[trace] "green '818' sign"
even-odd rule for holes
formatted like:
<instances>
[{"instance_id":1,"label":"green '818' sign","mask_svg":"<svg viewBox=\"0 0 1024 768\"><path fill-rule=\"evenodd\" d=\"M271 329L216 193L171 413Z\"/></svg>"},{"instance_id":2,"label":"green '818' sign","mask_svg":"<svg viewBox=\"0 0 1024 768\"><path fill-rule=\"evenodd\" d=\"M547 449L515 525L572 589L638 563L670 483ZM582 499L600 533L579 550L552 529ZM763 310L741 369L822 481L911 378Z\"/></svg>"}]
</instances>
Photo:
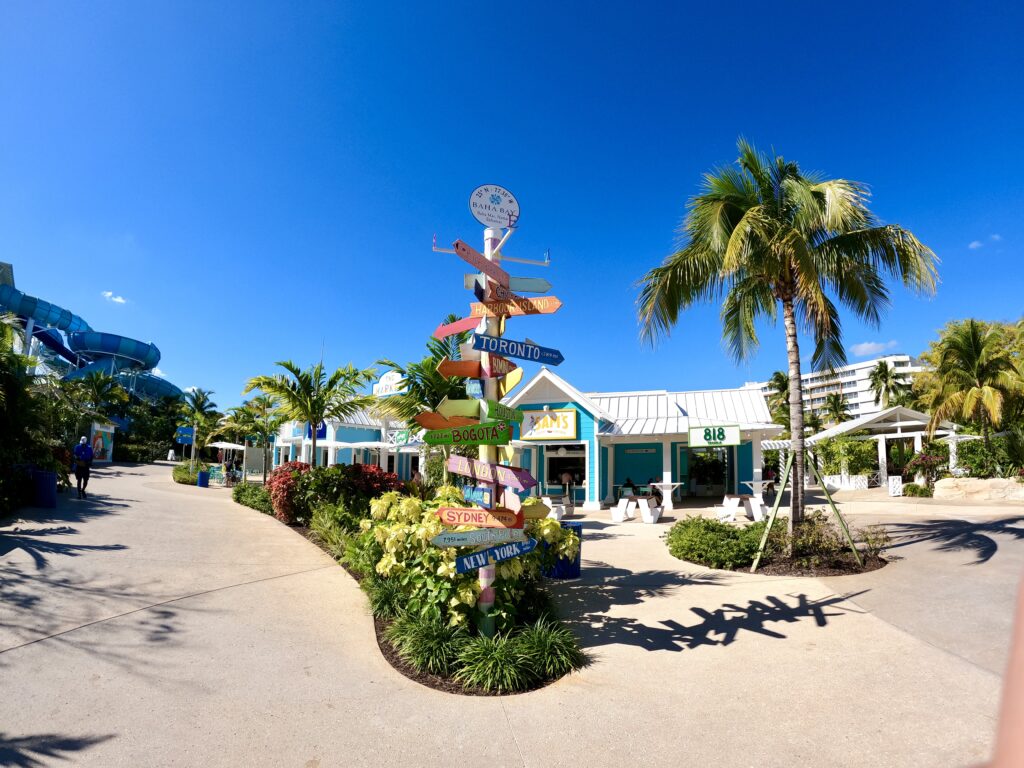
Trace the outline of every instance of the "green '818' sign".
<instances>
[{"instance_id":1,"label":"green '818' sign","mask_svg":"<svg viewBox=\"0 0 1024 768\"><path fill-rule=\"evenodd\" d=\"M692 427L689 431L689 447L714 447L739 445L742 441L739 425L722 425L724 426Z\"/></svg>"}]
</instances>

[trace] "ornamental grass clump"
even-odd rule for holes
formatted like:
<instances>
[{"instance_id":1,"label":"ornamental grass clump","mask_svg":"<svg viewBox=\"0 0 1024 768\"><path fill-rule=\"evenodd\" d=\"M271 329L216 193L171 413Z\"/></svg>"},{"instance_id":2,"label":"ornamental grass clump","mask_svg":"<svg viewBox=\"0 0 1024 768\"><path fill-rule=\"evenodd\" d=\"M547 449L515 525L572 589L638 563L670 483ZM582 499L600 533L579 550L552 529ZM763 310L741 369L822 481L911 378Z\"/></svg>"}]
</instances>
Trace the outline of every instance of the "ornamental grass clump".
<instances>
[{"instance_id":1,"label":"ornamental grass clump","mask_svg":"<svg viewBox=\"0 0 1024 768\"><path fill-rule=\"evenodd\" d=\"M539 671L539 664L527 654L516 638L503 634L499 634L492 638L478 636L466 638L458 657L458 668L453 679L470 687L480 688L489 692L504 693L524 690L533 686L543 678Z\"/></svg>"},{"instance_id":2,"label":"ornamental grass clump","mask_svg":"<svg viewBox=\"0 0 1024 768\"><path fill-rule=\"evenodd\" d=\"M459 657L468 637L466 630L461 627L455 627L433 618L407 614L402 614L385 630L385 635L401 658L418 672L424 672L444 677L450 677L455 670Z\"/></svg>"},{"instance_id":3,"label":"ornamental grass clump","mask_svg":"<svg viewBox=\"0 0 1024 768\"><path fill-rule=\"evenodd\" d=\"M579 647L577 639L569 629L555 620L545 616L520 631L514 638L524 659L528 659L536 677L540 679L555 679L583 667L587 662L586 656Z\"/></svg>"}]
</instances>

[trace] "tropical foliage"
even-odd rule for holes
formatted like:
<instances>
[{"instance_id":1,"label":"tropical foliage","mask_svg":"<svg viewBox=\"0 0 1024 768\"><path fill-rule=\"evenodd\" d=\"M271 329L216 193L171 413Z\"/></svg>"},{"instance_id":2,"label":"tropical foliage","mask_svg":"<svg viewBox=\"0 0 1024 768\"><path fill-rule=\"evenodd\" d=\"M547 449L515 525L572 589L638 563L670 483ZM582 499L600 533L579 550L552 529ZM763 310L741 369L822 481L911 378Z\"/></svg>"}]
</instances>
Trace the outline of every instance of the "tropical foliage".
<instances>
[{"instance_id":1,"label":"tropical foliage","mask_svg":"<svg viewBox=\"0 0 1024 768\"><path fill-rule=\"evenodd\" d=\"M823 370L845 362L838 303L866 322L877 324L891 299L884 277L890 274L915 291L932 292L936 281L935 255L909 231L895 224L879 224L868 207L869 192L864 184L842 179L826 179L778 156L769 158L741 139L736 167L720 167L705 175L701 192L689 201L678 250L642 277L638 303L642 337L649 340L669 333L683 311L698 303L721 301L722 334L730 354L738 360L748 359L758 347L757 322L775 322L781 312L785 330L789 365L790 417L795 463L793 518L802 518L803 420L799 330L809 333L814 342L813 367Z\"/></svg>"},{"instance_id":2,"label":"tropical foliage","mask_svg":"<svg viewBox=\"0 0 1024 768\"><path fill-rule=\"evenodd\" d=\"M850 413L849 406L844 395L839 392L834 392L826 394L824 404L821 410L822 414L827 418L832 425L837 425L850 419Z\"/></svg>"},{"instance_id":3,"label":"tropical foliage","mask_svg":"<svg viewBox=\"0 0 1024 768\"><path fill-rule=\"evenodd\" d=\"M909 403L911 392L910 384L896 372L895 368L887 360L879 360L869 375L869 386L875 396L874 400L875 404L887 408L894 405L904 405Z\"/></svg>"}]
</instances>

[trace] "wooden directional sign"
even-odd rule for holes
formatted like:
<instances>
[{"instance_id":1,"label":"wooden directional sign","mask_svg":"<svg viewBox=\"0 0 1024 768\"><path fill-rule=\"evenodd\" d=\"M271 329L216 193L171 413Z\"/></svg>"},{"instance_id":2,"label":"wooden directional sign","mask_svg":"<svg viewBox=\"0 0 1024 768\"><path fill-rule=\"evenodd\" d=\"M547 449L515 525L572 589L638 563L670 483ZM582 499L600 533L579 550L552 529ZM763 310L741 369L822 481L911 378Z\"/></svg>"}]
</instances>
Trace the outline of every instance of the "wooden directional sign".
<instances>
[{"instance_id":1,"label":"wooden directional sign","mask_svg":"<svg viewBox=\"0 0 1024 768\"><path fill-rule=\"evenodd\" d=\"M544 347L524 341L518 341L490 336L485 334L475 334L472 338L473 348L491 354L496 353L509 357L537 362L544 364L557 365L564 361L564 357L559 350Z\"/></svg>"},{"instance_id":2,"label":"wooden directional sign","mask_svg":"<svg viewBox=\"0 0 1024 768\"><path fill-rule=\"evenodd\" d=\"M474 379L468 379L465 383L467 394L470 397L479 400L483 398L483 390L481 381Z\"/></svg>"},{"instance_id":3,"label":"wooden directional sign","mask_svg":"<svg viewBox=\"0 0 1024 768\"><path fill-rule=\"evenodd\" d=\"M454 531L441 533L431 539L431 543L435 546L445 548L488 545L526 540L524 529L506 528L491 528L466 531Z\"/></svg>"},{"instance_id":4,"label":"wooden directional sign","mask_svg":"<svg viewBox=\"0 0 1024 768\"><path fill-rule=\"evenodd\" d=\"M433 337L440 340L452 335L469 332L475 329L479 323L479 318L468 317L456 321L450 324L440 324L433 333Z\"/></svg>"},{"instance_id":5,"label":"wooden directional sign","mask_svg":"<svg viewBox=\"0 0 1024 768\"><path fill-rule=\"evenodd\" d=\"M556 297L541 296L533 298L524 298L512 301L499 301L477 302L471 303L471 316L476 317L518 316L537 314L552 314L562 307L562 302Z\"/></svg>"},{"instance_id":6,"label":"wooden directional sign","mask_svg":"<svg viewBox=\"0 0 1024 768\"><path fill-rule=\"evenodd\" d=\"M537 481L525 470L519 468L487 463L461 456L449 456L448 470L457 474L470 477L483 482L503 485L519 491L526 490L537 485Z\"/></svg>"},{"instance_id":7,"label":"wooden directional sign","mask_svg":"<svg viewBox=\"0 0 1024 768\"><path fill-rule=\"evenodd\" d=\"M480 400L452 400L445 398L436 408L437 412L447 417L457 416L478 418L480 414ZM497 416L494 420L500 420Z\"/></svg>"},{"instance_id":8,"label":"wooden directional sign","mask_svg":"<svg viewBox=\"0 0 1024 768\"><path fill-rule=\"evenodd\" d=\"M511 276L509 286L510 292L515 293L537 293L544 294L549 292L552 286L546 279L540 278ZM478 273L464 274L464 286L466 290L475 290L474 286L479 285L481 279Z\"/></svg>"},{"instance_id":9,"label":"wooden directional sign","mask_svg":"<svg viewBox=\"0 0 1024 768\"><path fill-rule=\"evenodd\" d=\"M477 504L483 507L490 509L494 507L494 489L487 486L469 486L463 488L463 495L466 501Z\"/></svg>"},{"instance_id":10,"label":"wooden directional sign","mask_svg":"<svg viewBox=\"0 0 1024 768\"><path fill-rule=\"evenodd\" d=\"M503 398L517 386L521 381L523 377L523 368L517 368L498 382L498 397Z\"/></svg>"},{"instance_id":11,"label":"wooden directional sign","mask_svg":"<svg viewBox=\"0 0 1024 768\"><path fill-rule=\"evenodd\" d=\"M506 422L489 422L475 425L445 429L438 429L425 432L422 437L423 441L431 445L507 445L511 439L511 430Z\"/></svg>"},{"instance_id":12,"label":"wooden directional sign","mask_svg":"<svg viewBox=\"0 0 1024 768\"><path fill-rule=\"evenodd\" d=\"M457 416L447 417L435 412L423 412L415 416L414 419L422 428L429 430L442 430L457 427L461 427L470 426L478 423L478 419Z\"/></svg>"},{"instance_id":13,"label":"wooden directional sign","mask_svg":"<svg viewBox=\"0 0 1024 768\"><path fill-rule=\"evenodd\" d=\"M499 378L508 375L518 368L516 364L501 356L496 354L488 354L485 359L481 361L481 367L484 378Z\"/></svg>"},{"instance_id":14,"label":"wooden directional sign","mask_svg":"<svg viewBox=\"0 0 1024 768\"><path fill-rule=\"evenodd\" d=\"M523 414L520 410L506 406L496 401L490 400L483 401L486 410L480 411L482 417L485 412L487 420L499 420L521 422L523 421Z\"/></svg>"},{"instance_id":15,"label":"wooden directional sign","mask_svg":"<svg viewBox=\"0 0 1024 768\"><path fill-rule=\"evenodd\" d=\"M491 511L475 508L440 507L436 513L442 524L449 526L475 526L479 528L523 528L523 515L500 507Z\"/></svg>"},{"instance_id":16,"label":"wooden directional sign","mask_svg":"<svg viewBox=\"0 0 1024 768\"><path fill-rule=\"evenodd\" d=\"M489 564L503 561L529 553L535 548L537 543L535 539L530 538L523 542L512 542L496 546L461 557L456 557L456 573L463 573L480 568Z\"/></svg>"},{"instance_id":17,"label":"wooden directional sign","mask_svg":"<svg viewBox=\"0 0 1024 768\"><path fill-rule=\"evenodd\" d=\"M509 274L499 267L497 263L489 261L486 257L461 240L457 240L453 245L457 255L472 266L485 274L503 287L509 287Z\"/></svg>"},{"instance_id":18,"label":"wooden directional sign","mask_svg":"<svg viewBox=\"0 0 1024 768\"><path fill-rule=\"evenodd\" d=\"M437 367L437 371L443 376L450 377L481 378L481 364L477 361L452 361L447 357L443 357Z\"/></svg>"}]
</instances>

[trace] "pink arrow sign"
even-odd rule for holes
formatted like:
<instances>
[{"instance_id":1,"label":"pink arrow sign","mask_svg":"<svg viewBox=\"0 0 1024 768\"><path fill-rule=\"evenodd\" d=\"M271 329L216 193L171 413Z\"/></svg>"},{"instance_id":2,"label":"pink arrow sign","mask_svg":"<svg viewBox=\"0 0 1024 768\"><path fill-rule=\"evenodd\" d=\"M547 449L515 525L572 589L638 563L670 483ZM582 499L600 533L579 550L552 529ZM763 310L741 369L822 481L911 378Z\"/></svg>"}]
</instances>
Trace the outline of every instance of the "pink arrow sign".
<instances>
[{"instance_id":1,"label":"pink arrow sign","mask_svg":"<svg viewBox=\"0 0 1024 768\"><path fill-rule=\"evenodd\" d=\"M510 281L510 276L495 263L490 261L484 256L461 240L457 240L453 245L457 255L472 266L478 269L503 287L508 288Z\"/></svg>"},{"instance_id":2,"label":"pink arrow sign","mask_svg":"<svg viewBox=\"0 0 1024 768\"><path fill-rule=\"evenodd\" d=\"M521 491L537 485L537 481L525 470L519 468L487 463L461 456L454 455L449 458L448 465L449 471L476 479L483 482L495 483Z\"/></svg>"},{"instance_id":3,"label":"pink arrow sign","mask_svg":"<svg viewBox=\"0 0 1024 768\"><path fill-rule=\"evenodd\" d=\"M507 375L518 367L516 364L506 358L494 353L490 353L482 357L481 367L484 378L499 378Z\"/></svg>"},{"instance_id":4,"label":"pink arrow sign","mask_svg":"<svg viewBox=\"0 0 1024 768\"><path fill-rule=\"evenodd\" d=\"M467 317L450 324L440 324L433 333L434 338L441 340L449 336L474 330L480 322L479 318L471 317Z\"/></svg>"}]
</instances>

